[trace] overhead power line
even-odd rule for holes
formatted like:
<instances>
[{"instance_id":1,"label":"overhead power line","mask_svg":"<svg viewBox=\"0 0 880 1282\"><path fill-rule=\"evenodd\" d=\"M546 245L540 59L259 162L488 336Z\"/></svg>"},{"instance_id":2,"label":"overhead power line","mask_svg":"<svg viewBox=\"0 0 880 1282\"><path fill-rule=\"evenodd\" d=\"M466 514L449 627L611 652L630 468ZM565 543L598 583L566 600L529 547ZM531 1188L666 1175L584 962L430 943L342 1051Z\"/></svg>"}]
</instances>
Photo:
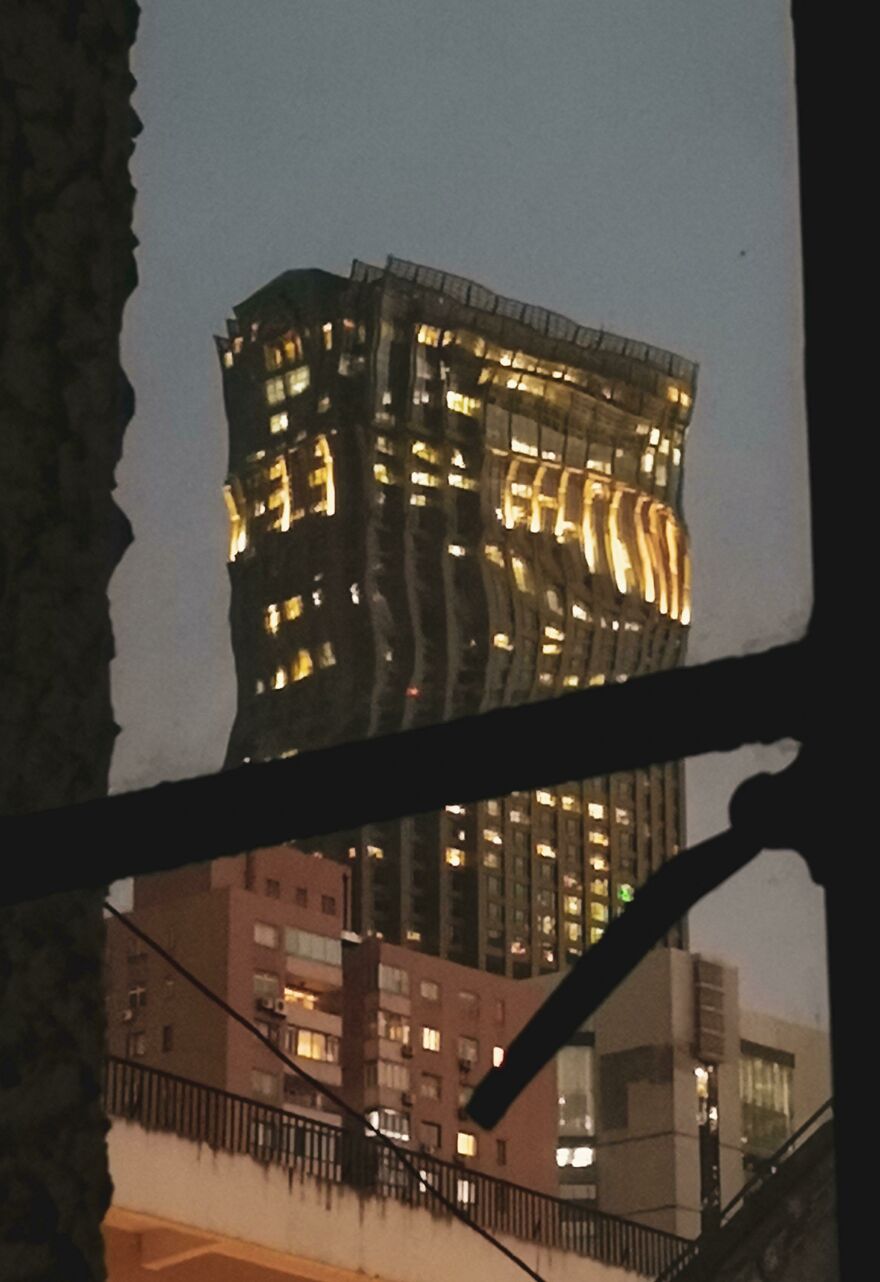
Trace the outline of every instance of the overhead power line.
<instances>
[{"instance_id":1,"label":"overhead power line","mask_svg":"<svg viewBox=\"0 0 880 1282\"><path fill-rule=\"evenodd\" d=\"M365 1126L414 1178L424 1190L456 1218L479 1235L524 1272L534 1282L547 1282L544 1278L534 1270L520 1257L475 1221L453 1201L447 1197L423 1176L407 1151L396 1144L366 1117L359 1113L322 1081L314 1077L289 1058L250 1020L236 1010L149 935L109 902L105 901L105 909L228 1016L248 1031L293 1072L329 1099L342 1111L361 1125Z\"/></svg>"}]
</instances>

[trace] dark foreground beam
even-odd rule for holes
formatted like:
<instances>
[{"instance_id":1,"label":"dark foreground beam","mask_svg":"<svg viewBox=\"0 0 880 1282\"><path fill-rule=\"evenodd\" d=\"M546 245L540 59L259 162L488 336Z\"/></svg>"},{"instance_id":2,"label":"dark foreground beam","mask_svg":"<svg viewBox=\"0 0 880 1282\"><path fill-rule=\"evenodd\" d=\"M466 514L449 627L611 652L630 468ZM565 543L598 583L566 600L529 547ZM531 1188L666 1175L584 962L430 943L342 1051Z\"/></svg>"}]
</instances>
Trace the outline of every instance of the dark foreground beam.
<instances>
[{"instance_id":1,"label":"dark foreground beam","mask_svg":"<svg viewBox=\"0 0 880 1282\"><path fill-rule=\"evenodd\" d=\"M804 735L807 641L753 655L644 677L627 684L597 688L556 699L331 748L63 808L0 819L0 848L19 852L70 851L69 858L53 860L50 873L43 859L19 858L6 861L0 904L8 904L78 887L101 887L126 876L163 870L291 840L311 838L440 808L450 802L471 802L524 789L582 779L716 751Z\"/></svg>"},{"instance_id":2,"label":"dark foreground beam","mask_svg":"<svg viewBox=\"0 0 880 1282\"><path fill-rule=\"evenodd\" d=\"M683 852L652 875L622 916L613 921L600 941L583 954L507 1049L502 1066L492 1069L478 1084L465 1110L481 1127L493 1128L520 1094L651 949L697 902L746 864L760 850L760 844L729 830Z\"/></svg>"}]
</instances>

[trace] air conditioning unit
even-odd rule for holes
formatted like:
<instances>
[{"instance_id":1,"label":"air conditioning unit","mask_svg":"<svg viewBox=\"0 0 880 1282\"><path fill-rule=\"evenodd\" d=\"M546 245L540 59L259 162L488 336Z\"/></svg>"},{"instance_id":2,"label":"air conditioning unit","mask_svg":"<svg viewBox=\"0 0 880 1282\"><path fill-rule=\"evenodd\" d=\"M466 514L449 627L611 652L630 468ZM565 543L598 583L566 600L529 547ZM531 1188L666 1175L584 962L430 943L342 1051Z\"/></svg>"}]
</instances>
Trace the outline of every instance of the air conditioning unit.
<instances>
[{"instance_id":1,"label":"air conditioning unit","mask_svg":"<svg viewBox=\"0 0 880 1282\"><path fill-rule=\"evenodd\" d=\"M401 1099L402 1103L406 1106L412 1106L414 1102L414 1098L411 1092L402 1092Z\"/></svg>"},{"instance_id":2,"label":"air conditioning unit","mask_svg":"<svg viewBox=\"0 0 880 1282\"><path fill-rule=\"evenodd\" d=\"M124 1009L121 1015L121 1022L131 1022L134 1017L134 1011L130 1009Z\"/></svg>"},{"instance_id":3,"label":"air conditioning unit","mask_svg":"<svg viewBox=\"0 0 880 1282\"><path fill-rule=\"evenodd\" d=\"M408 1042L401 1045L401 1053L404 1058L412 1058L414 1053L413 1048Z\"/></svg>"},{"instance_id":4,"label":"air conditioning unit","mask_svg":"<svg viewBox=\"0 0 880 1282\"><path fill-rule=\"evenodd\" d=\"M277 998L274 1002L274 1010L276 1014L284 1015L286 1010L284 998Z\"/></svg>"}]
</instances>

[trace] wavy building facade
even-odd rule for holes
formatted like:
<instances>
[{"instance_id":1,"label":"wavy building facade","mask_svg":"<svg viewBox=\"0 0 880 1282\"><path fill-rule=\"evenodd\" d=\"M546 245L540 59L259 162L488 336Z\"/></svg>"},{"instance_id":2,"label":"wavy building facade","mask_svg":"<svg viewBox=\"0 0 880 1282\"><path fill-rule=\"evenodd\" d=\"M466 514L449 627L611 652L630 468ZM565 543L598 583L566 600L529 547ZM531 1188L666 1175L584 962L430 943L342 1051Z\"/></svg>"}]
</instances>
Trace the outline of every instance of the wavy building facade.
<instances>
[{"instance_id":1,"label":"wavy building facade","mask_svg":"<svg viewBox=\"0 0 880 1282\"><path fill-rule=\"evenodd\" d=\"M690 614L690 568L681 497L685 437L695 394L696 366L670 353L581 326L553 313L500 297L470 281L391 258L383 269L355 261L350 279L315 270L287 271L237 307L219 346L230 438L227 502L230 520L231 623L239 700L226 763L231 766L459 717L675 666L683 661ZM595 941L653 870L675 855L683 841L683 770L676 764L523 793L345 834L321 844L325 853L351 862L355 929L516 978L556 970ZM670 941L683 946L684 925Z\"/></svg>"}]
</instances>

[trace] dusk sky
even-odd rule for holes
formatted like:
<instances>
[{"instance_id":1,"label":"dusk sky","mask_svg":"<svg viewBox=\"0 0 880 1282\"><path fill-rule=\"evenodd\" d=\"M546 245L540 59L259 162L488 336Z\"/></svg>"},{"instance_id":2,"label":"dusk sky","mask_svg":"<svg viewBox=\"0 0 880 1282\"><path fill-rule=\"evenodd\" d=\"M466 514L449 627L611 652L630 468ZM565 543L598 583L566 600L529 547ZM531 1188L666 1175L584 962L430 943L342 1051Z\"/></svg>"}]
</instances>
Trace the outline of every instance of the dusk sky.
<instances>
[{"instance_id":1,"label":"dusk sky","mask_svg":"<svg viewBox=\"0 0 880 1282\"><path fill-rule=\"evenodd\" d=\"M127 432L118 495L136 536L110 586L118 653L112 678L119 737L112 774L115 791L221 767L234 709L224 504L226 429L214 341L233 305L288 267L319 267L347 275L353 256L381 264L389 253L476 279L493 290L673 350L700 363L699 384L685 462L685 506L694 563L694 620L689 647L690 662L758 649L802 633L811 598L792 49L787 0L427 0L186 0L146 0L134 55L135 106L145 125L133 158L140 285L126 308L123 357L137 396L137 413ZM809 1022L827 1019L822 900L796 855L766 854L692 913L692 946L737 964L745 1003ZM737 781L758 769L779 769L791 760L792 746L694 760L688 764L688 839L695 842L727 825L726 804Z\"/></svg>"}]
</instances>

